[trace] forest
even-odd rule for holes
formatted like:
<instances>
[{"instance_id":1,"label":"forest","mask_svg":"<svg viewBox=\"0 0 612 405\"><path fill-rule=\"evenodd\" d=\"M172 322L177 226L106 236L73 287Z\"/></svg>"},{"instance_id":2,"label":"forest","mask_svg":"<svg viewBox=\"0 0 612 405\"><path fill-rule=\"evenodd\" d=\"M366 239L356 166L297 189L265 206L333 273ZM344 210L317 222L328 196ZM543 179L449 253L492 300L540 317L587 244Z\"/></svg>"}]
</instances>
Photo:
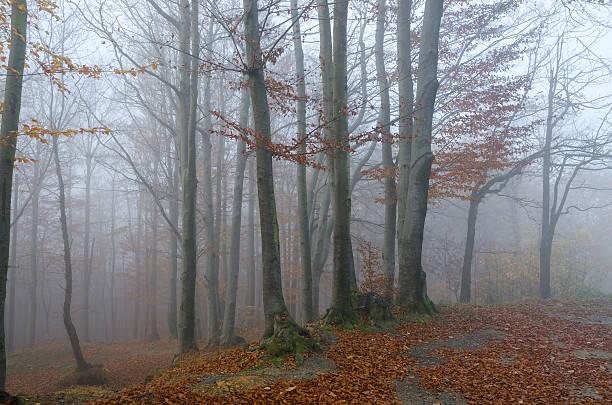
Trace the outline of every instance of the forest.
<instances>
[{"instance_id":1,"label":"forest","mask_svg":"<svg viewBox=\"0 0 612 405\"><path fill-rule=\"evenodd\" d=\"M355 403L362 404L612 404L612 1L606 0L247 0L0 0L0 118L0 403L189 404Z\"/></svg>"}]
</instances>

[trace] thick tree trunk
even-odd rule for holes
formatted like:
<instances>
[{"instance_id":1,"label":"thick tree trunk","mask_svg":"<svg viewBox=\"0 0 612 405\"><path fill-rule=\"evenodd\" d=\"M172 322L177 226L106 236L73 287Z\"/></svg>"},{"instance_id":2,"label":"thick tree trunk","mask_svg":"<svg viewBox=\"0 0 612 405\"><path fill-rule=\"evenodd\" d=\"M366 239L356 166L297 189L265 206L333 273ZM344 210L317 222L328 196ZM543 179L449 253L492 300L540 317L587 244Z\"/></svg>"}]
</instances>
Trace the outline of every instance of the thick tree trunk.
<instances>
[{"instance_id":1,"label":"thick tree trunk","mask_svg":"<svg viewBox=\"0 0 612 405\"><path fill-rule=\"evenodd\" d=\"M390 103L389 88L384 59L384 42L386 19L386 0L378 0L378 10L375 43L377 77L380 94L380 109L378 127L382 137L382 156L385 173L384 183L385 197L385 216L384 237L382 257L383 261L383 272L385 280L384 295L389 300L393 299L395 264L396 211L396 189L394 174L395 165L393 161L392 148L393 141L390 124Z\"/></svg>"},{"instance_id":2,"label":"thick tree trunk","mask_svg":"<svg viewBox=\"0 0 612 405\"><path fill-rule=\"evenodd\" d=\"M350 162L348 151L349 144L348 139L347 94L347 36L348 0L342 0L334 2L333 53L333 114L334 164L332 173L334 181L332 185L332 203L334 216L333 241L333 271L332 302L326 321L330 323L342 323L353 319L351 304L351 269L353 265L350 238L351 199L350 190L349 170Z\"/></svg>"},{"instance_id":3,"label":"thick tree trunk","mask_svg":"<svg viewBox=\"0 0 612 405\"><path fill-rule=\"evenodd\" d=\"M469 303L471 299L471 283L472 265L476 225L478 212L481 196L474 192L471 196L468 214L467 227L467 233L461 279L460 296L460 302Z\"/></svg>"},{"instance_id":4,"label":"thick tree trunk","mask_svg":"<svg viewBox=\"0 0 612 405\"><path fill-rule=\"evenodd\" d=\"M301 281L301 323L308 323L314 319L312 300L312 284L310 231L309 227L306 176L306 165L298 163L297 168L298 220L300 243ZM297 0L291 0L293 27L293 40L296 63L297 83L297 119L298 123L297 130L297 135L301 143L299 152L306 157L306 95L304 74L304 58L299 20L299 14Z\"/></svg>"},{"instance_id":5,"label":"thick tree trunk","mask_svg":"<svg viewBox=\"0 0 612 405\"><path fill-rule=\"evenodd\" d=\"M230 255L230 271L228 277L228 283L226 289L226 296L224 314L223 329L221 339L221 344L225 346L232 346L235 342L234 329L235 331L236 300L240 262L240 240L242 217L243 187L247 159L246 150L246 144L244 140L238 139L236 152L237 162L235 173L232 209L232 221ZM246 128L248 125L250 102L248 89L244 88L241 94L239 124L241 128Z\"/></svg>"},{"instance_id":6,"label":"thick tree trunk","mask_svg":"<svg viewBox=\"0 0 612 405\"><path fill-rule=\"evenodd\" d=\"M399 100L398 112L399 142L399 150L398 161L399 171L397 189L397 238L399 243L404 227L404 220L406 213L406 203L408 196L408 186L410 167L412 134L413 128L413 110L414 98L411 50L411 16L412 0L398 0L397 27L397 65ZM398 248L398 261L403 261L403 252Z\"/></svg>"},{"instance_id":7,"label":"thick tree trunk","mask_svg":"<svg viewBox=\"0 0 612 405\"><path fill-rule=\"evenodd\" d=\"M432 120L436 95L438 86L437 75L439 31L443 8L443 0L426 0L419 56L419 69L417 81L417 103L415 135L412 140L410 169L403 229L400 236L399 247L402 253L399 271L399 289L396 300L398 305L408 312L433 313L435 309L427 296L426 275L422 268L422 248L424 227L426 218L430 173L434 156L431 151Z\"/></svg>"},{"instance_id":8,"label":"thick tree trunk","mask_svg":"<svg viewBox=\"0 0 612 405\"><path fill-rule=\"evenodd\" d=\"M552 243L553 241L554 231L547 229L545 232L543 228L540 243L540 298L546 299L551 297L551 288L550 284L551 272Z\"/></svg>"},{"instance_id":9,"label":"thick tree trunk","mask_svg":"<svg viewBox=\"0 0 612 405\"><path fill-rule=\"evenodd\" d=\"M17 134L19 123L24 65L26 49L27 13L27 0L13 0L11 7L11 32L10 47L5 84L4 107L2 113L0 136L0 184L0 262L1 269L0 280L0 390L5 390L6 372L5 319L6 286L9 260L11 209L11 197L14 159L17 141Z\"/></svg>"},{"instance_id":10,"label":"thick tree trunk","mask_svg":"<svg viewBox=\"0 0 612 405\"><path fill-rule=\"evenodd\" d=\"M196 201L197 195L195 135L197 120L198 78L199 65L198 60L199 50L198 1L180 0L179 5L180 23L179 38L181 55L180 60L181 73L179 86L181 94L179 98L179 112L181 179L183 199L182 236L182 290L179 317L179 334L177 354L182 354L197 348L195 337L195 299L197 260L196 237ZM191 47L189 41L191 37Z\"/></svg>"},{"instance_id":11,"label":"thick tree trunk","mask_svg":"<svg viewBox=\"0 0 612 405\"><path fill-rule=\"evenodd\" d=\"M77 366L77 370L82 371L88 369L90 366L83 357L77 333L71 318L72 284L72 271L70 245L67 223L65 201L64 184L61 172L61 167L59 158L58 143L57 137L53 137L53 150L59 187L60 222L61 222L63 245L64 249L65 281L66 283L64 292L63 317L64 325L68 335Z\"/></svg>"}]
</instances>

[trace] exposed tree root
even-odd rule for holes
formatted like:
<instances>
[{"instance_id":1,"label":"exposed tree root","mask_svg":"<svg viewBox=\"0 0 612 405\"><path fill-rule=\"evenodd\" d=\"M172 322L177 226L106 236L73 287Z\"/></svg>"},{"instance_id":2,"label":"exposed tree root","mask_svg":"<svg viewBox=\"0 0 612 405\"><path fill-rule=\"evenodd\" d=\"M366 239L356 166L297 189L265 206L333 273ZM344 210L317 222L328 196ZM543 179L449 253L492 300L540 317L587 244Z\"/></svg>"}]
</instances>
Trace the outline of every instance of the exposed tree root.
<instances>
[{"instance_id":1,"label":"exposed tree root","mask_svg":"<svg viewBox=\"0 0 612 405\"><path fill-rule=\"evenodd\" d=\"M272 335L265 337L256 349L264 349L268 357L283 357L295 354L296 362L301 363L304 353L311 352L319 352L320 348L315 340L306 329L301 327L290 317L285 314L278 314L274 316L274 326Z\"/></svg>"}]
</instances>

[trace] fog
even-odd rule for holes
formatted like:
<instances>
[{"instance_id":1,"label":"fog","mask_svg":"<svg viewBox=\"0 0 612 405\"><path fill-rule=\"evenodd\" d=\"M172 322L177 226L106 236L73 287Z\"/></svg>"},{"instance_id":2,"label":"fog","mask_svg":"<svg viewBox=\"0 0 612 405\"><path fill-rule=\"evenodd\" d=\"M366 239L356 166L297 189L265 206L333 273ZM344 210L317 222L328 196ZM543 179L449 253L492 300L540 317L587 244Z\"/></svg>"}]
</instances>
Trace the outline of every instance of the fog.
<instances>
[{"instance_id":1,"label":"fog","mask_svg":"<svg viewBox=\"0 0 612 405\"><path fill-rule=\"evenodd\" d=\"M81 343L178 338L189 319L186 285L195 285L193 316L196 341L217 345L239 336L264 333L267 265L275 261L264 257L278 249L262 240L261 199L275 206L282 295L289 315L299 323L321 317L334 307L334 261L346 260L335 249L337 226L333 187L343 184L341 175L332 171L329 163L348 151L349 242L357 289L376 292L392 301L402 290L402 254L393 219L392 260L384 257L387 213L415 195L402 190L400 81L405 80L398 65L397 3L388 1L382 43L390 122L384 122L381 72L376 60L377 4L350 1L347 22L347 103L341 115L348 118L344 148L327 138L339 117L328 118L321 73L324 62L316 4L298 2L304 70L303 81L298 73L290 2L258 3L271 140L263 147L255 96L245 91L256 77L247 56L242 5L237 2L200 2L192 33L182 34L184 1L124 0L111 1L58 1L51 14L29 1L28 45L12 193L10 249L4 323L8 353L37 345L67 342L64 312L66 277L65 247L60 218L58 166L63 177L72 279L71 316ZM591 298L612 296L612 66L610 59L610 2L470 1L446 0L440 29L437 74L439 85L433 109L431 150L434 155L423 235L421 264L426 276L426 295L437 305L461 301L462 270L467 264L468 303L501 304L532 298ZM424 1L412 2L411 80L415 95L414 128L419 126L419 57ZM264 193L263 159L255 156L260 149L271 153L274 194ZM477 205L470 263L466 261L470 205ZM305 287L303 244L309 244L311 285ZM305 320L302 303L305 292L312 295L313 317ZM301 224L302 209L297 197L305 180L306 224ZM2 55L8 56L9 23L4 20ZM299 99L305 100L305 134L299 128ZM548 259L550 272L548 291L541 273ZM185 224L193 202L194 232ZM191 281L188 264L194 259L196 281ZM194 163L194 183L188 183L189 164ZM195 200L187 200L186 186L195 189ZM384 194L388 178L393 179L393 193ZM392 166L385 159L384 145L390 146ZM183 253L192 239L196 255ZM196 149L190 150L187 134L191 131ZM306 180L298 178L298 167L305 168ZM299 96L299 83L304 82L305 98Z\"/></svg>"}]
</instances>

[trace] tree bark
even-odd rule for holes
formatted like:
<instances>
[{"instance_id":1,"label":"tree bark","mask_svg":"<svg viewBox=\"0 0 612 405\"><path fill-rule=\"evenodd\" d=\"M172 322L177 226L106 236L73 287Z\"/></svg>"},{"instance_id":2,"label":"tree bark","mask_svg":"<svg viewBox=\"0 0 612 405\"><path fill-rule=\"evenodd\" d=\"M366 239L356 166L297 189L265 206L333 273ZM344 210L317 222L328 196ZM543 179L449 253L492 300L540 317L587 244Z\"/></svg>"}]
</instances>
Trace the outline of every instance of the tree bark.
<instances>
[{"instance_id":1,"label":"tree bark","mask_svg":"<svg viewBox=\"0 0 612 405\"><path fill-rule=\"evenodd\" d=\"M292 329L297 326L289 314L283 297L280 260L279 230L277 220L272 161L272 152L268 148L268 144L271 140L270 118L264 74L264 64L261 53L257 3L256 0L243 0L245 19L246 49L251 100L256 133L257 133L256 149L257 179L261 234L263 298L265 322L264 338L273 338L275 331L275 323L282 321L283 326Z\"/></svg>"},{"instance_id":2,"label":"tree bark","mask_svg":"<svg viewBox=\"0 0 612 405\"><path fill-rule=\"evenodd\" d=\"M432 120L436 94L438 86L437 74L439 31L443 8L443 0L426 0L419 55L419 68L417 82L417 103L419 107L415 115L416 126L411 148L411 158L406 209L399 247L402 253L399 271L399 289L396 300L397 304L408 312L433 313L435 308L427 296L426 275L422 268L422 250L424 226L426 217L430 174L434 156L431 150Z\"/></svg>"},{"instance_id":3,"label":"tree bark","mask_svg":"<svg viewBox=\"0 0 612 405\"><path fill-rule=\"evenodd\" d=\"M414 97L411 49L412 45L411 36L411 16L412 0L398 0L397 29L397 51L398 97L399 107L398 105L399 149L398 161L399 171L397 189L397 238L399 243L404 227L404 220L406 213L406 203L408 196L408 186L410 167L412 135L413 127ZM400 262L403 260L402 251L398 249L398 258Z\"/></svg>"},{"instance_id":4,"label":"tree bark","mask_svg":"<svg viewBox=\"0 0 612 405\"><path fill-rule=\"evenodd\" d=\"M8 331L7 352L10 353L14 351L15 325L16 277L18 273L17 270L17 240L19 228L19 222L16 217L11 228L12 232L10 246L10 263L9 267L10 271L9 282L9 286L8 325ZM18 206L19 194L19 189L18 176L14 174L12 197L12 206L13 212L14 214Z\"/></svg>"},{"instance_id":5,"label":"tree bark","mask_svg":"<svg viewBox=\"0 0 612 405\"><path fill-rule=\"evenodd\" d=\"M59 158L58 143L57 137L53 137L53 150L59 189L60 220L61 224L64 253L65 275L65 286L63 310L63 322L68 335L77 366L77 370L82 371L87 369L91 366L85 360L82 354L78 336L71 317L72 285L72 270L70 246L66 215L65 199L64 184L61 171L61 167Z\"/></svg>"},{"instance_id":6,"label":"tree bark","mask_svg":"<svg viewBox=\"0 0 612 405\"><path fill-rule=\"evenodd\" d=\"M168 327L171 338L178 339L177 320L177 283L178 261L178 239L177 234L173 231L172 227L169 227L170 255L170 269L169 280L170 296L168 312ZM175 228L178 228L179 212L179 203L178 199L179 191L179 173L180 171L178 159L174 159L172 172L171 189L172 195L170 203L170 220Z\"/></svg>"},{"instance_id":7,"label":"tree bark","mask_svg":"<svg viewBox=\"0 0 612 405\"><path fill-rule=\"evenodd\" d=\"M247 160L246 149L246 142L240 138L237 142L236 156L237 160L235 175L232 208L231 242L230 253L230 272L228 276L228 284L226 288L226 295L223 328L221 339L221 344L225 346L232 346L235 340L234 338L236 309L236 300L240 262L240 241L242 214L243 190L246 165ZM246 128L248 125L250 102L248 89L244 88L241 93L239 124L240 128Z\"/></svg>"},{"instance_id":8,"label":"tree bark","mask_svg":"<svg viewBox=\"0 0 612 405\"><path fill-rule=\"evenodd\" d=\"M149 328L148 339L150 341L156 341L160 339L157 324L157 299L158 295L157 286L157 274L158 224L158 218L159 216L157 208L152 203L151 210L152 219L151 228L152 248L151 252L150 281L149 295L148 299L150 300Z\"/></svg>"},{"instance_id":9,"label":"tree bark","mask_svg":"<svg viewBox=\"0 0 612 405\"><path fill-rule=\"evenodd\" d=\"M334 164L332 172L334 181L332 185L332 203L334 216L333 235L333 278L331 307L326 317L327 322L335 324L341 324L354 318L351 306L351 269L353 265L350 238L351 199L350 190L350 161L348 153L349 144L348 139L347 94L347 36L348 0L342 0L334 2L333 51L333 116Z\"/></svg>"},{"instance_id":10,"label":"tree bark","mask_svg":"<svg viewBox=\"0 0 612 405\"><path fill-rule=\"evenodd\" d=\"M301 281L301 288L300 311L302 323L308 323L314 319L312 300L312 281L310 233L308 215L308 207L306 177L306 165L298 162L297 169L298 220L300 243ZM291 9L293 25L293 38L297 78L297 136L300 141L299 153L306 158L306 97L304 65L304 56L302 46L302 39L300 27L297 0L291 0Z\"/></svg>"},{"instance_id":11,"label":"tree bark","mask_svg":"<svg viewBox=\"0 0 612 405\"><path fill-rule=\"evenodd\" d=\"M115 290L116 257L116 238L115 234L116 226L115 191L115 178L113 178L112 184L111 207L111 264L110 287L110 317L111 337L111 341L114 342L116 338L116 313Z\"/></svg>"},{"instance_id":12,"label":"tree bark","mask_svg":"<svg viewBox=\"0 0 612 405\"><path fill-rule=\"evenodd\" d=\"M38 280L37 267L38 245L39 206L40 194L40 187L35 183L32 193L31 203L32 205L31 230L30 235L31 239L30 252L30 282L29 286L30 304L30 312L28 338L28 345L33 346L36 338L37 298L38 297L37 290ZM40 165L37 161L34 168L34 182L41 181ZM39 157L41 152L40 144L36 144L37 157Z\"/></svg>"},{"instance_id":13,"label":"tree bark","mask_svg":"<svg viewBox=\"0 0 612 405\"><path fill-rule=\"evenodd\" d=\"M474 191L471 196L468 214L467 227L467 233L462 271L460 293L460 297L459 301L463 303L469 303L471 299L471 283L472 265L475 235L475 231L479 205L482 198Z\"/></svg>"},{"instance_id":14,"label":"tree bark","mask_svg":"<svg viewBox=\"0 0 612 405\"><path fill-rule=\"evenodd\" d=\"M248 278L247 295L248 319L247 324L249 328L253 328L255 325L256 307L255 295L256 289L256 270L255 239L255 224L254 220L255 214L255 163L253 160L249 165L249 183L248 194L249 198L248 215L248 230L247 265Z\"/></svg>"},{"instance_id":15,"label":"tree bark","mask_svg":"<svg viewBox=\"0 0 612 405\"><path fill-rule=\"evenodd\" d=\"M204 223L206 247L206 278L207 322L208 345L215 348L219 343L219 310L218 253L215 247L217 242L218 236L216 232L213 204L212 163L212 147L210 133L212 126L210 112L210 77L206 77L204 85L204 128L202 132L203 148L203 173L204 203ZM208 41L212 40L212 25L209 29ZM208 49L212 48L209 43Z\"/></svg>"},{"instance_id":16,"label":"tree bark","mask_svg":"<svg viewBox=\"0 0 612 405\"><path fill-rule=\"evenodd\" d=\"M85 207L84 252L84 275L83 294L82 323L81 327L83 340L86 342L90 342L89 323L89 293L91 282L92 268L91 247L89 242L90 238L91 201L91 183L93 159L93 155L91 145L92 140L88 140L86 155L85 191Z\"/></svg>"},{"instance_id":17,"label":"tree bark","mask_svg":"<svg viewBox=\"0 0 612 405\"><path fill-rule=\"evenodd\" d=\"M0 390L5 390L6 373L5 312L6 286L9 260L11 209L11 197L14 162L21 104L22 87L26 48L27 14L27 0L13 0L11 7L11 31L10 48L5 83L4 107L2 113L0 132L1 139L0 146L0 264L1 268L0 281Z\"/></svg>"},{"instance_id":18,"label":"tree bark","mask_svg":"<svg viewBox=\"0 0 612 405\"><path fill-rule=\"evenodd\" d=\"M393 161L392 150L393 138L391 134L390 119L390 103L389 88L384 58L384 42L386 19L386 0L378 0L378 10L375 40L375 54L378 83L380 94L380 108L378 128L382 136L382 156L385 173L384 181L385 199L385 214L384 237L382 257L383 261L383 274L385 279L384 294L389 301L393 299L395 264L396 211L396 189L394 174L395 165Z\"/></svg>"},{"instance_id":19,"label":"tree bark","mask_svg":"<svg viewBox=\"0 0 612 405\"><path fill-rule=\"evenodd\" d=\"M195 209L197 195L195 134L197 121L198 78L199 64L197 59L199 52L198 1L181 0L179 4L180 24L179 34L180 50L180 84L179 110L181 179L183 200L182 235L182 287L181 302L179 314L179 334L177 354L182 354L197 348L195 333L195 298L197 261L196 238L196 213Z\"/></svg>"},{"instance_id":20,"label":"tree bark","mask_svg":"<svg viewBox=\"0 0 612 405\"><path fill-rule=\"evenodd\" d=\"M313 259L312 276L312 285L313 315L318 318L320 314L320 278L327 259L329 248L329 243L333 227L333 219L329 220L329 210L331 202L331 193L329 185L327 185L320 207L318 230L315 241L315 251Z\"/></svg>"},{"instance_id":21,"label":"tree bark","mask_svg":"<svg viewBox=\"0 0 612 405\"><path fill-rule=\"evenodd\" d=\"M542 220L540 234L540 281L539 286L540 298L546 299L551 297L550 276L551 253L552 249L552 241L554 233L552 226L550 195L551 150L554 114L553 107L556 84L556 75L551 74L549 81L547 113L545 136L545 142L543 151L542 174Z\"/></svg>"}]
</instances>

